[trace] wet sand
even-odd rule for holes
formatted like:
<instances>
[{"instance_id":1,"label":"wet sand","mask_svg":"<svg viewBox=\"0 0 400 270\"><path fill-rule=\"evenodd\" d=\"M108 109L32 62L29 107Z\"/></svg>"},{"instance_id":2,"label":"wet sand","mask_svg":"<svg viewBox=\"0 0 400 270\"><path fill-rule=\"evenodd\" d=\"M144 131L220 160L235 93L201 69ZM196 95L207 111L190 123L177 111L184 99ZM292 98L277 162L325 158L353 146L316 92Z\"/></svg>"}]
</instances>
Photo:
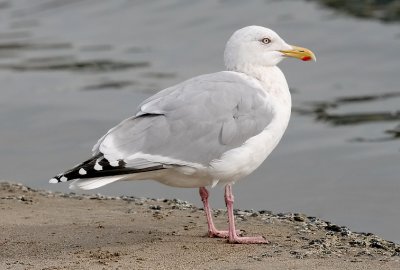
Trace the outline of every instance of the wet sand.
<instances>
[{"instance_id":1,"label":"wet sand","mask_svg":"<svg viewBox=\"0 0 400 270\"><path fill-rule=\"evenodd\" d=\"M2 182L0 186L0 269L400 269L400 246L370 233L356 233L347 228L300 214L283 213L275 214L269 211L236 211L237 225L247 235L260 234L265 236L271 243L262 245L243 245L227 244L226 240L206 237L206 223L203 211L182 200L150 199L127 197L107 197L100 195L84 195L56 193L37 190L21 185ZM217 227L222 228L227 226L225 209L214 211Z\"/></svg>"}]
</instances>

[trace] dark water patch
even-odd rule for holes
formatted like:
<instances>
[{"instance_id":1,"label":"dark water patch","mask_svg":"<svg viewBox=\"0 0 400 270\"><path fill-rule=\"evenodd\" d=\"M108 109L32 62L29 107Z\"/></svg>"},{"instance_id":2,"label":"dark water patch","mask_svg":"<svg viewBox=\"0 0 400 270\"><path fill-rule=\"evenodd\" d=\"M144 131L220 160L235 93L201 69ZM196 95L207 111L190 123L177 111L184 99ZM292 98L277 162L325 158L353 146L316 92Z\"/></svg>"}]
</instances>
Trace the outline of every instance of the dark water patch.
<instances>
[{"instance_id":1,"label":"dark water patch","mask_svg":"<svg viewBox=\"0 0 400 270\"><path fill-rule=\"evenodd\" d=\"M92 52L107 51L111 51L113 49L112 45L102 44L98 45L92 45L82 46L80 49L81 51L86 52Z\"/></svg>"},{"instance_id":2,"label":"dark water patch","mask_svg":"<svg viewBox=\"0 0 400 270\"><path fill-rule=\"evenodd\" d=\"M40 25L38 20L34 19L23 19L21 20L20 20L13 22L10 24L10 28L14 29L29 28L36 27Z\"/></svg>"},{"instance_id":3,"label":"dark water patch","mask_svg":"<svg viewBox=\"0 0 400 270\"><path fill-rule=\"evenodd\" d=\"M367 138L361 137L352 139L351 141L358 142L385 142L389 141L398 140L400 139L400 124L392 129L389 129L384 132L386 135L386 136L375 138Z\"/></svg>"},{"instance_id":4,"label":"dark water patch","mask_svg":"<svg viewBox=\"0 0 400 270\"><path fill-rule=\"evenodd\" d=\"M48 12L53 12L73 5L80 4L81 4L88 1L84 0L51 0L49 1L44 1L40 3L35 6L27 8L22 8L13 13L15 14L13 15L22 17L24 16L28 16L37 15L37 13Z\"/></svg>"},{"instance_id":5,"label":"dark water patch","mask_svg":"<svg viewBox=\"0 0 400 270\"><path fill-rule=\"evenodd\" d=\"M11 7L11 5L10 1L1 1L0 4L0 9L6 9L10 7Z\"/></svg>"},{"instance_id":6,"label":"dark water patch","mask_svg":"<svg viewBox=\"0 0 400 270\"><path fill-rule=\"evenodd\" d=\"M373 18L388 22L393 21L400 21L400 1L396 0L350 0L352 1L344 0L314 0L328 7L333 8L342 12L361 18Z\"/></svg>"},{"instance_id":7,"label":"dark water patch","mask_svg":"<svg viewBox=\"0 0 400 270\"><path fill-rule=\"evenodd\" d=\"M400 92L390 92L392 93L387 93L375 95L354 96L339 98L335 100L335 103L338 104L352 103L359 102L367 102L371 101L382 100L391 98L396 97L400 97Z\"/></svg>"},{"instance_id":8,"label":"dark water patch","mask_svg":"<svg viewBox=\"0 0 400 270\"><path fill-rule=\"evenodd\" d=\"M14 51L0 51L0 59L10 59L19 57L19 54Z\"/></svg>"},{"instance_id":9,"label":"dark water patch","mask_svg":"<svg viewBox=\"0 0 400 270\"><path fill-rule=\"evenodd\" d=\"M44 3L39 4L37 7L38 10L43 10L56 9L61 8L66 6L76 4L74 3L85 1L83 0L50 0L52 1L47 1Z\"/></svg>"},{"instance_id":10,"label":"dark water patch","mask_svg":"<svg viewBox=\"0 0 400 270\"><path fill-rule=\"evenodd\" d=\"M380 101L387 99L391 99L400 97L400 92L389 92L389 93L370 95L356 96L340 97L330 101L306 103L306 107L299 108L294 106L293 111L301 115L308 115L313 116L316 121L328 123L333 126L350 126L373 123L387 122L400 121L400 110L391 111L369 112L334 113L329 110L336 109L349 104L356 104ZM359 137L351 139L352 142L376 142L396 140L400 138L400 126L396 127L396 128L388 130L382 130L382 136L377 138L369 138Z\"/></svg>"},{"instance_id":11,"label":"dark water patch","mask_svg":"<svg viewBox=\"0 0 400 270\"><path fill-rule=\"evenodd\" d=\"M373 102L388 99L400 97L400 92L390 92L388 93L372 95L355 96L341 97L337 98L332 101L328 101L305 103L307 107L305 108L294 107L293 111L303 115L315 115L316 120L326 121L335 125L343 125L358 124L366 122L372 122L393 121L399 119L399 111L391 112L375 112L355 113L337 114L328 112L329 109L338 108L343 105L358 103Z\"/></svg>"},{"instance_id":12,"label":"dark water patch","mask_svg":"<svg viewBox=\"0 0 400 270\"><path fill-rule=\"evenodd\" d=\"M391 93L387 93L374 95L353 96L343 97L337 98L332 101L314 102L309 104L309 106L313 108L314 111L323 111L329 108L336 108L342 105L356 103L370 102L387 99L400 97L400 92L389 92Z\"/></svg>"},{"instance_id":13,"label":"dark water patch","mask_svg":"<svg viewBox=\"0 0 400 270\"><path fill-rule=\"evenodd\" d=\"M16 31L12 32L8 32L0 33L0 39L19 39L31 37L31 33L27 31Z\"/></svg>"},{"instance_id":14,"label":"dark water patch","mask_svg":"<svg viewBox=\"0 0 400 270\"><path fill-rule=\"evenodd\" d=\"M293 108L293 111L299 114L304 115L314 115L316 121L320 121L325 122L333 126L351 126L370 123L400 121L400 111L390 112L381 112L352 113L338 114L326 112L328 107L319 106L318 108L312 109ZM381 137L375 138L369 138L359 137L351 139L350 141L355 142L382 142L396 140L400 139L400 125L392 129L382 131L385 135Z\"/></svg>"},{"instance_id":15,"label":"dark water patch","mask_svg":"<svg viewBox=\"0 0 400 270\"><path fill-rule=\"evenodd\" d=\"M335 125L350 125L366 123L373 122L378 122L395 121L400 120L400 111L393 112L385 112L363 113L358 113L336 114L331 114L327 113L323 114L320 114L317 120L322 120L331 123Z\"/></svg>"},{"instance_id":16,"label":"dark water patch","mask_svg":"<svg viewBox=\"0 0 400 270\"><path fill-rule=\"evenodd\" d=\"M159 79L172 78L176 77L176 74L174 73L158 72L146 72L148 73L144 73L143 76L151 78Z\"/></svg>"},{"instance_id":17,"label":"dark water patch","mask_svg":"<svg viewBox=\"0 0 400 270\"><path fill-rule=\"evenodd\" d=\"M386 131L386 133L390 134L397 138L400 138L400 125L399 125L394 128Z\"/></svg>"},{"instance_id":18,"label":"dark water patch","mask_svg":"<svg viewBox=\"0 0 400 270\"><path fill-rule=\"evenodd\" d=\"M36 43L16 42L3 42L5 43L0 43L0 50L49 50L68 49L72 48L72 44L68 43L44 43L42 44Z\"/></svg>"},{"instance_id":19,"label":"dark water patch","mask_svg":"<svg viewBox=\"0 0 400 270\"><path fill-rule=\"evenodd\" d=\"M136 84L136 82L132 81L105 81L107 82L98 83L100 84L89 85L83 88L83 90L101 90L118 89L122 89L129 86Z\"/></svg>"},{"instance_id":20,"label":"dark water patch","mask_svg":"<svg viewBox=\"0 0 400 270\"><path fill-rule=\"evenodd\" d=\"M396 121L400 120L400 111L388 112L379 112L351 113L347 113L341 114L331 113L327 112L326 107L317 107L317 108L309 110L306 109L294 108L293 111L303 115L315 115L315 119L318 121L322 121L326 122L335 126L350 125L362 124L364 123L379 122Z\"/></svg>"},{"instance_id":21,"label":"dark water patch","mask_svg":"<svg viewBox=\"0 0 400 270\"><path fill-rule=\"evenodd\" d=\"M151 48L149 47L144 47L135 46L131 47L127 49L126 50L127 53L146 53L151 51Z\"/></svg>"},{"instance_id":22,"label":"dark water patch","mask_svg":"<svg viewBox=\"0 0 400 270\"><path fill-rule=\"evenodd\" d=\"M28 63L33 64L37 63L44 64L55 64L67 62L72 62L76 61L74 56L70 55L66 55L62 56L58 56L42 57L38 57L32 58L25 60Z\"/></svg>"},{"instance_id":23,"label":"dark water patch","mask_svg":"<svg viewBox=\"0 0 400 270\"><path fill-rule=\"evenodd\" d=\"M42 57L42 59L31 59L18 64L14 64L0 65L0 68L13 70L20 71L71 71L94 72L103 72L118 71L136 68L144 68L150 66L149 62L126 62L111 60L99 60L81 61L49 62L47 58L44 62Z\"/></svg>"}]
</instances>

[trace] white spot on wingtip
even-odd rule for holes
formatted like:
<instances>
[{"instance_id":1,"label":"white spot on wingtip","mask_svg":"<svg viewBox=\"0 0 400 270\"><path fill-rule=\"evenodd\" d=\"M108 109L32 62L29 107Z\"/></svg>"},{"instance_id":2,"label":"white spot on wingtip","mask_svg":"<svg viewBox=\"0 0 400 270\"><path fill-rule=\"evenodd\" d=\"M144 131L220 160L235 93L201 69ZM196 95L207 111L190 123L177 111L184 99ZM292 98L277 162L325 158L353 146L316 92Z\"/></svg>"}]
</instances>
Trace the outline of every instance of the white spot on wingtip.
<instances>
[{"instance_id":1,"label":"white spot on wingtip","mask_svg":"<svg viewBox=\"0 0 400 270\"><path fill-rule=\"evenodd\" d=\"M62 182L66 182L68 180L67 177L63 176L60 178L61 183Z\"/></svg>"},{"instance_id":2,"label":"white spot on wingtip","mask_svg":"<svg viewBox=\"0 0 400 270\"><path fill-rule=\"evenodd\" d=\"M103 169L103 167L97 162L96 161L94 168L94 169L98 171Z\"/></svg>"},{"instance_id":3,"label":"white spot on wingtip","mask_svg":"<svg viewBox=\"0 0 400 270\"><path fill-rule=\"evenodd\" d=\"M112 167L118 167L119 165L119 161L117 160L113 160L115 161L109 162Z\"/></svg>"},{"instance_id":4,"label":"white spot on wingtip","mask_svg":"<svg viewBox=\"0 0 400 270\"><path fill-rule=\"evenodd\" d=\"M79 171L79 174L82 175L86 175L87 173L85 169L81 168Z\"/></svg>"},{"instance_id":5,"label":"white spot on wingtip","mask_svg":"<svg viewBox=\"0 0 400 270\"><path fill-rule=\"evenodd\" d=\"M55 178L53 178L49 180L49 183L54 184L58 183L59 181Z\"/></svg>"}]
</instances>

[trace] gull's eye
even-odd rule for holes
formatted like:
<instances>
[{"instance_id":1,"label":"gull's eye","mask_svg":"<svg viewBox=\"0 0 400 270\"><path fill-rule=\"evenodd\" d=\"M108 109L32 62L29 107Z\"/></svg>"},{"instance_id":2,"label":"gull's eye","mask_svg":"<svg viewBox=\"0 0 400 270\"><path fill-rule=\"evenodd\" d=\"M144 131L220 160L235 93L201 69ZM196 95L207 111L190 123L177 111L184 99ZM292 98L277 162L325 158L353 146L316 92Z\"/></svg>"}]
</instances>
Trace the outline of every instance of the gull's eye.
<instances>
[{"instance_id":1,"label":"gull's eye","mask_svg":"<svg viewBox=\"0 0 400 270\"><path fill-rule=\"evenodd\" d=\"M267 44L271 43L271 39L267 38L263 38L261 41L262 43Z\"/></svg>"}]
</instances>

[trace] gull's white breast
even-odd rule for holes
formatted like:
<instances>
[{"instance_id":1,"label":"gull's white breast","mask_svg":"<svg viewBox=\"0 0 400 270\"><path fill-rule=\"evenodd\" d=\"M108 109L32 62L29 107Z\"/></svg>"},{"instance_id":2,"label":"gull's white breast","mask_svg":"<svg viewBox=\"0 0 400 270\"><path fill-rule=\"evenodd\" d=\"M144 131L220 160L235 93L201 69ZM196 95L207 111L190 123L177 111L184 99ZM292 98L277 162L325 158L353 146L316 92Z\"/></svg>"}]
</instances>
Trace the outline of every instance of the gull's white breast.
<instances>
[{"instance_id":1,"label":"gull's white breast","mask_svg":"<svg viewBox=\"0 0 400 270\"><path fill-rule=\"evenodd\" d=\"M267 94L264 101L272 108L273 117L272 120L261 133L249 139L241 146L228 151L218 160L213 161L210 165L211 170L210 173L221 183L225 183L234 182L251 173L265 160L277 145L281 139L287 127L290 118L291 110L291 98L288 86L285 77L278 67L263 69L258 77L261 86Z\"/></svg>"}]
</instances>

